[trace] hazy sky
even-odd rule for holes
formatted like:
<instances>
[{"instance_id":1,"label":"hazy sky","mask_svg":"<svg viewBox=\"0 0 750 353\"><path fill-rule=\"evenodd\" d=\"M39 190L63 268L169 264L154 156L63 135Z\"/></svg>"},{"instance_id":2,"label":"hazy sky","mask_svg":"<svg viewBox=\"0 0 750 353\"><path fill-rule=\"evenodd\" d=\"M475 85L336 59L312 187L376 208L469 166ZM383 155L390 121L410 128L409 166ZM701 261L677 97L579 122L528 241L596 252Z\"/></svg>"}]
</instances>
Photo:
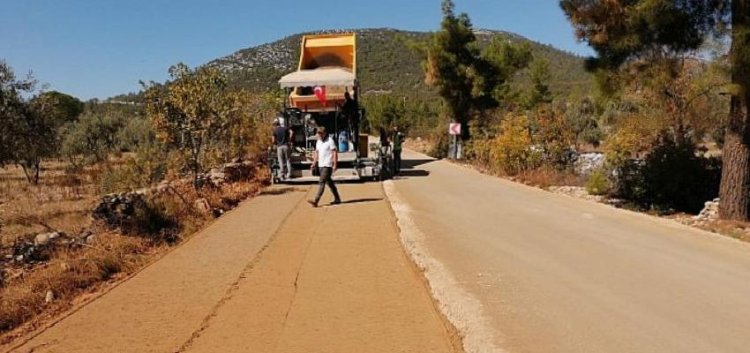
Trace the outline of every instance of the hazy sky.
<instances>
[{"instance_id":1,"label":"hazy sky","mask_svg":"<svg viewBox=\"0 0 750 353\"><path fill-rule=\"evenodd\" d=\"M96 97L101 98L138 90L138 80L165 80L168 66L178 62L195 66L243 48L272 41L291 34L317 29L384 27L411 30L437 30L440 20L440 0L324 0L302 1L280 0L271 1L143 0L116 1L106 0L3 0L0 9L0 57L8 62L19 76L31 70L40 81L55 89L86 99ZM576 42L571 28L555 0L456 0L457 11L468 13L476 28L498 29L515 32L537 41L580 54L591 54L587 46Z\"/></svg>"}]
</instances>

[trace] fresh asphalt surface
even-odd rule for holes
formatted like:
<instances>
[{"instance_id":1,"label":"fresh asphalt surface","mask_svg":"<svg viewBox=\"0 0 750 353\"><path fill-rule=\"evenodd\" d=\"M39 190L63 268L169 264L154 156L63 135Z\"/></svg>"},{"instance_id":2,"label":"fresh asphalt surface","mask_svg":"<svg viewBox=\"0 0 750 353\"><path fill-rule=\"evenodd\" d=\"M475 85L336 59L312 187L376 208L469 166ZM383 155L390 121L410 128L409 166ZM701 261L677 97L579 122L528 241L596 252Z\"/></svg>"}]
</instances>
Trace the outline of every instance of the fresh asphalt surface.
<instances>
[{"instance_id":1,"label":"fresh asphalt surface","mask_svg":"<svg viewBox=\"0 0 750 353\"><path fill-rule=\"evenodd\" d=\"M486 342L485 351L539 352L750 352L750 245L735 240L693 229L670 221L544 191L489 176L443 161L434 161L423 155L406 151L403 177L391 183L413 223L422 235L421 246L433 259L442 275L465 290L466 302L478 301L483 320L474 320L487 327L470 327L469 340ZM461 300L442 298L445 305L461 307ZM441 288L441 283L433 283L433 287Z\"/></svg>"}]
</instances>

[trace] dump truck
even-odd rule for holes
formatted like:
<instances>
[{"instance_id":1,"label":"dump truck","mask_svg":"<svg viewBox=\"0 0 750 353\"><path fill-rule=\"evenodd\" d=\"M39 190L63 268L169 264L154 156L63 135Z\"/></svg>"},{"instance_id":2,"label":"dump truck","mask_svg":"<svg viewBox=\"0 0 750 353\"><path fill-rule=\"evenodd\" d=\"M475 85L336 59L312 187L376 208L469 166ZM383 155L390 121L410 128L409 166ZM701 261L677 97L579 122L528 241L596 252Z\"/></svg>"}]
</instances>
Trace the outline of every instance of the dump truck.
<instances>
[{"instance_id":1,"label":"dump truck","mask_svg":"<svg viewBox=\"0 0 750 353\"><path fill-rule=\"evenodd\" d=\"M289 182L316 180L310 171L316 140L316 128L323 126L339 147L338 171L333 176L335 180L385 179L392 175L392 159L390 151L376 142L371 143L368 135L360 133L360 123L365 120L366 111L359 104L360 87L357 78L357 64L356 35L352 33L335 34L307 35L302 37L299 64L297 70L282 77L279 81L280 87L285 90L286 96L283 112L277 118L281 125L289 127L293 132L291 151L292 177ZM268 158L274 181L280 181L281 172L274 151L270 151Z\"/></svg>"}]
</instances>

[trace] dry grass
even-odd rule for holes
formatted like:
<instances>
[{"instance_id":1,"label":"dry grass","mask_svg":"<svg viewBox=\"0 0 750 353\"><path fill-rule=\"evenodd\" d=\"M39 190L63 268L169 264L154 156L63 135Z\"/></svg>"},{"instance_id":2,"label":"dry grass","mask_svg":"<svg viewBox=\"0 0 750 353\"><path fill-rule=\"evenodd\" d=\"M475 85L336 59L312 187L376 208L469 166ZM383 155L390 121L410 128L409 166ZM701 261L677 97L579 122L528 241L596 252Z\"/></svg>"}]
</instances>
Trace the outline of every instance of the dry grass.
<instances>
[{"instance_id":1,"label":"dry grass","mask_svg":"<svg viewBox=\"0 0 750 353\"><path fill-rule=\"evenodd\" d=\"M93 242L82 248L73 250L63 249L54 254L51 261L10 281L0 291L0 331L10 330L34 318L44 312L51 314L69 309L72 304L72 299L100 283L111 279L118 274L126 275L138 269L161 249L144 238L126 237L111 233L98 234ZM54 301L46 302L46 296L50 290L54 297ZM0 344L11 339L14 334L4 336Z\"/></svg>"},{"instance_id":2,"label":"dry grass","mask_svg":"<svg viewBox=\"0 0 750 353\"><path fill-rule=\"evenodd\" d=\"M559 170L549 167L541 167L533 170L524 172L510 179L530 185L546 189L552 186L584 186L586 182L586 178L575 174L573 172L564 170Z\"/></svg>"},{"instance_id":3,"label":"dry grass","mask_svg":"<svg viewBox=\"0 0 750 353\"><path fill-rule=\"evenodd\" d=\"M89 212L97 200L97 189L92 176L88 174L72 175L65 172L65 164L58 162L46 162L42 171L39 185L32 185L27 182L20 168L12 166L0 169L0 247L11 245L15 242L41 232L53 230L64 232L68 234L75 234L79 232L90 224Z\"/></svg>"},{"instance_id":4,"label":"dry grass","mask_svg":"<svg viewBox=\"0 0 750 353\"><path fill-rule=\"evenodd\" d=\"M157 209L160 215L172 221L175 227L156 231L152 234L131 234L127 236L107 229L92 220L90 214L99 199L95 170L86 171L80 175L65 174L65 165L61 163L47 163L38 186L29 185L18 168L0 169L0 248L10 246L19 241L31 239L36 233L54 230L75 236L85 229L95 234L94 241L70 246L57 246L52 250L49 261L32 265L22 265L0 261L0 310L0 334L0 346L36 328L43 322L70 308L84 294L95 292L102 284L118 280L138 270L170 246L189 236L206 225L222 212L203 212L194 206L197 199L205 198L212 209L224 211L236 207L241 201L258 193L268 177L266 168L257 168L251 180L228 184L218 188L207 188L197 191L188 183L179 182L167 192L150 198L149 203ZM54 300L47 302L46 297L50 290L54 295Z\"/></svg>"}]
</instances>

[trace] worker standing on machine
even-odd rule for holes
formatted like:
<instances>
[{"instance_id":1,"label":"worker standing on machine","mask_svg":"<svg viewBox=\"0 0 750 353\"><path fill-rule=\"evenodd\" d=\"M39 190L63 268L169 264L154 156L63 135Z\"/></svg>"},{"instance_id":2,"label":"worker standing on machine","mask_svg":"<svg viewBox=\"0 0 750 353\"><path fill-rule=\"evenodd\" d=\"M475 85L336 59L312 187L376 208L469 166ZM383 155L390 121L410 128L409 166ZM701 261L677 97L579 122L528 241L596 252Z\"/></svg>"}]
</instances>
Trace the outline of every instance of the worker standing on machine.
<instances>
[{"instance_id":1,"label":"worker standing on machine","mask_svg":"<svg viewBox=\"0 0 750 353\"><path fill-rule=\"evenodd\" d=\"M355 87L354 90L354 99L347 89L344 95L345 100L342 107L342 112L346 118L350 128L353 135L351 138L356 141L357 137L359 133L359 116L358 111L357 92Z\"/></svg>"}]
</instances>

